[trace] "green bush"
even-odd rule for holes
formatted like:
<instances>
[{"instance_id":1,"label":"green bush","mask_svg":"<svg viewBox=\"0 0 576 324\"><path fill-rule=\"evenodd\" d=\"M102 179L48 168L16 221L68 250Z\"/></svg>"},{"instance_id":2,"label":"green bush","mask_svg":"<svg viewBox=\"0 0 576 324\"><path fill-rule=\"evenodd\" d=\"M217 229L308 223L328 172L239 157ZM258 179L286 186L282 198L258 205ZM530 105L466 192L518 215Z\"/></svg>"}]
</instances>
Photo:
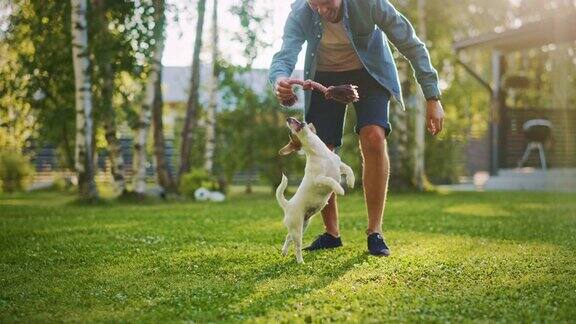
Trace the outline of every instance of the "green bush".
<instances>
[{"instance_id":1,"label":"green bush","mask_svg":"<svg viewBox=\"0 0 576 324\"><path fill-rule=\"evenodd\" d=\"M10 192L23 191L26 185L31 178L33 172L33 168L28 158L25 156L17 152L4 152L0 154L0 182L2 185L3 192Z\"/></svg>"},{"instance_id":2,"label":"green bush","mask_svg":"<svg viewBox=\"0 0 576 324\"><path fill-rule=\"evenodd\" d=\"M189 197L194 197L194 192L201 187L210 188L212 181L210 176L204 169L198 168L199 169L194 169L188 173L182 176L179 189L182 194Z\"/></svg>"},{"instance_id":3,"label":"green bush","mask_svg":"<svg viewBox=\"0 0 576 324\"><path fill-rule=\"evenodd\" d=\"M56 175L53 181L53 184L51 189L57 191L66 191L71 190L73 186L70 180L65 177L61 175Z\"/></svg>"}]
</instances>

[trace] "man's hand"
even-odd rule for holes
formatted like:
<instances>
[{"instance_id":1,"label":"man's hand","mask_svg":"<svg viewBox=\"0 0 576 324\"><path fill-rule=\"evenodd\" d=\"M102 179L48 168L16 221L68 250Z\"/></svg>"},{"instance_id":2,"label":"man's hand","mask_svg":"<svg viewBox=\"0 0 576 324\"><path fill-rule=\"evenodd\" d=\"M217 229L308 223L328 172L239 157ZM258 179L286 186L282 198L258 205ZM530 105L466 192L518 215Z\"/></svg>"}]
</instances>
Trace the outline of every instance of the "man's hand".
<instances>
[{"instance_id":1,"label":"man's hand","mask_svg":"<svg viewBox=\"0 0 576 324\"><path fill-rule=\"evenodd\" d=\"M296 96L292 88L292 86L286 81L290 78L284 77L280 77L276 80L275 87L275 94L277 98L282 104L291 103L295 103L297 97Z\"/></svg>"},{"instance_id":2,"label":"man's hand","mask_svg":"<svg viewBox=\"0 0 576 324\"><path fill-rule=\"evenodd\" d=\"M428 100L426 103L426 111L427 129L432 135L436 135L442 131L443 127L444 117L444 113L442 105L440 101L436 100Z\"/></svg>"}]
</instances>

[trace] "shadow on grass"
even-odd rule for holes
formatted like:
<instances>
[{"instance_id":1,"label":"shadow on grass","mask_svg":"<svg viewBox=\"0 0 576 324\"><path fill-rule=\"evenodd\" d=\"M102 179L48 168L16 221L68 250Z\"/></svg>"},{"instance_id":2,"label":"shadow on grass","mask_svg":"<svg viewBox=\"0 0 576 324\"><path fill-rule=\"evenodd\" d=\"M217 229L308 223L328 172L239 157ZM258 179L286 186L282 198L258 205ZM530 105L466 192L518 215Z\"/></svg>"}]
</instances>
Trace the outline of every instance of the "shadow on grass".
<instances>
[{"instance_id":1,"label":"shadow on grass","mask_svg":"<svg viewBox=\"0 0 576 324\"><path fill-rule=\"evenodd\" d=\"M147 287L142 289L152 291L170 284L172 295L164 297L161 307L175 309L171 317L201 321L241 320L265 315L269 312L282 309L304 295L325 288L342 277L356 265L364 262L368 257L366 253L349 254L339 253L328 255L324 253L306 253L304 265L297 264L293 255L281 257L279 251L254 251L249 254L245 251L240 254L219 246L181 256L176 253L152 259L143 257L144 262L138 266L144 269L154 269L160 267L160 276L154 273L153 287ZM124 282L138 281L140 286L145 285L149 278L136 272L123 272L117 281ZM150 309L143 319L154 319L154 310ZM130 314L125 318L135 318L142 316L141 312ZM331 260L328 267L326 262L328 256ZM146 295L142 290L138 296Z\"/></svg>"},{"instance_id":2,"label":"shadow on grass","mask_svg":"<svg viewBox=\"0 0 576 324\"><path fill-rule=\"evenodd\" d=\"M335 263L330 264L330 268L317 269L313 267L316 265L322 263L322 252L332 252L330 251L321 251L321 252L307 253L305 256L306 263L313 266L304 271L300 268L307 264L300 265L296 263L293 255L287 256L285 260L274 267L279 268L282 270L277 276L271 276L264 274L258 277L255 283L268 282L275 279L283 284L281 277L286 276L293 280L293 275L297 275L303 272L310 275L311 280L303 282L301 286L287 285L283 285L274 289L270 289L267 293L255 295L254 289L251 294L246 294L243 301L236 305L232 305L232 309L236 310L238 315L260 316L284 308L296 299L314 291L323 289L342 277L356 265L360 264L367 260L368 256L367 252L359 252L343 259L334 259ZM254 305L262 307L259 311ZM243 302L247 299L251 300L249 303Z\"/></svg>"}]
</instances>

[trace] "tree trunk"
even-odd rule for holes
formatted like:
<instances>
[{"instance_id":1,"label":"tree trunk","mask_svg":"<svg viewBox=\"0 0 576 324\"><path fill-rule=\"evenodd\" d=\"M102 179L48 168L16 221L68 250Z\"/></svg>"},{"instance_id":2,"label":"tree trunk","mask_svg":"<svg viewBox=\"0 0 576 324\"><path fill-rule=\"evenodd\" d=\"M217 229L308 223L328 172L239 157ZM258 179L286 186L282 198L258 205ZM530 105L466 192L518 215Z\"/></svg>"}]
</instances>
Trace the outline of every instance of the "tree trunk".
<instances>
[{"instance_id":1,"label":"tree trunk","mask_svg":"<svg viewBox=\"0 0 576 324\"><path fill-rule=\"evenodd\" d=\"M210 92L209 103L207 108L206 127L205 165L205 169L208 174L212 174L213 170L215 145L216 119L216 112L218 88L218 23L217 18L218 0L213 0L212 25L212 73L210 83Z\"/></svg>"},{"instance_id":2,"label":"tree trunk","mask_svg":"<svg viewBox=\"0 0 576 324\"><path fill-rule=\"evenodd\" d=\"M410 135L413 130L411 126L415 124L409 122L412 118L411 109L403 110L397 105L390 105L393 110L390 115L392 119L396 134L394 140L389 142L390 153L391 157L390 161L391 167L391 172L389 180L389 187L399 190L409 190L413 189L413 184L412 180L413 174L413 168L411 140ZM407 62L402 62L399 67L405 81L402 82L402 86L404 98L408 98L412 84L412 80L409 76L410 67Z\"/></svg>"},{"instance_id":3,"label":"tree trunk","mask_svg":"<svg viewBox=\"0 0 576 324\"><path fill-rule=\"evenodd\" d=\"M140 124L144 125L146 116L143 113L152 110L154 149L156 161L156 168L158 184L167 192L175 192L176 188L171 175L168 170L168 164L166 158L166 153L163 122L163 101L161 88L162 78L162 67L161 60L164 47L165 37L164 33L165 21L165 5L164 0L154 0L155 14L155 20L157 28L156 33L156 46L150 74L150 78L147 85L147 96L145 105L143 105L143 112ZM148 136L141 131L138 139L140 147L139 158L142 163L145 161L145 137ZM144 192L145 186L145 167L140 165L138 182L140 193Z\"/></svg>"},{"instance_id":4,"label":"tree trunk","mask_svg":"<svg viewBox=\"0 0 576 324\"><path fill-rule=\"evenodd\" d=\"M105 112L103 118L105 130L105 136L108 146L109 156L111 164L111 171L117 191L122 194L126 192L124 164L120 142L117 136L116 114L112 103L114 84L114 74L110 63L106 63L104 67L104 76L102 92L102 99L103 107Z\"/></svg>"},{"instance_id":5,"label":"tree trunk","mask_svg":"<svg viewBox=\"0 0 576 324\"><path fill-rule=\"evenodd\" d=\"M425 167L425 140L426 116L425 106L426 104L425 99L421 93L416 95L415 123L414 138L415 136L414 155L414 184L417 190L424 191L426 182ZM425 0L418 0L418 35L424 43L426 42L427 32L426 27ZM419 85L418 88L422 88Z\"/></svg>"},{"instance_id":6,"label":"tree trunk","mask_svg":"<svg viewBox=\"0 0 576 324\"><path fill-rule=\"evenodd\" d=\"M152 107L154 100L155 90L155 86L160 72L156 63L160 61L162 55L160 45L157 41L157 46L153 53L153 57L145 91L145 98L139 114L139 118L134 145L134 175L133 180L134 192L140 195L144 194L146 187L146 176L147 156L146 152Z\"/></svg>"},{"instance_id":7,"label":"tree trunk","mask_svg":"<svg viewBox=\"0 0 576 324\"><path fill-rule=\"evenodd\" d=\"M155 92L152 110L153 111L154 139L154 143L156 163L156 168L158 183L166 192L176 192L176 185L168 169L168 162L166 158L166 150L162 116L163 118L163 103L161 89L161 73L158 74L154 88Z\"/></svg>"},{"instance_id":8,"label":"tree trunk","mask_svg":"<svg viewBox=\"0 0 576 324\"><path fill-rule=\"evenodd\" d=\"M93 152L92 138L93 131L92 108L91 83L89 70L90 64L88 52L88 39L86 13L87 7L86 0L71 0L72 45L72 49L75 83L76 129L75 158L75 168L78 174L79 193L81 198L90 199L94 199L98 197L98 193L94 179L94 166L92 162Z\"/></svg>"},{"instance_id":9,"label":"tree trunk","mask_svg":"<svg viewBox=\"0 0 576 324\"><path fill-rule=\"evenodd\" d=\"M96 55L100 54L103 57L99 60L103 62L100 68L102 72L102 85L100 105L96 105L101 112L105 131L105 136L108 146L109 157L111 164L111 173L113 177L117 193L125 194L126 190L124 164L120 143L117 134L117 129L116 112L113 105L114 86L115 72L112 63L114 53L113 50L106 48L101 48ZM110 41L111 37L108 27L109 22L106 16L106 11L104 0L92 0L93 13L97 18L103 40ZM97 124L93 126L97 129Z\"/></svg>"},{"instance_id":10,"label":"tree trunk","mask_svg":"<svg viewBox=\"0 0 576 324\"><path fill-rule=\"evenodd\" d=\"M193 130L197 122L198 108L199 104L198 99L198 92L200 72L200 53L202 45L202 40L204 20L205 6L206 0L198 0L198 14L195 41L191 74L191 78L189 96L187 103L186 115L182 133L182 139L180 157L180 168L178 174L178 181L182 175L190 171L191 163L190 159L192 143Z\"/></svg>"},{"instance_id":11,"label":"tree trunk","mask_svg":"<svg viewBox=\"0 0 576 324\"><path fill-rule=\"evenodd\" d=\"M139 118L134 146L135 155L134 164L134 176L133 180L134 192L140 195L144 195L146 188L146 176L147 156L146 149L148 145L149 130L151 121L152 109L156 95L155 87L159 80L162 67L161 60L164 48L164 26L165 20L164 5L164 1L154 1L155 14L154 19L156 24L155 27L155 36L156 46L154 49L147 82L144 101L140 111ZM159 112L160 124L162 123L162 111ZM159 149L164 151L163 147L164 143L162 138L162 143L157 145L163 146Z\"/></svg>"}]
</instances>

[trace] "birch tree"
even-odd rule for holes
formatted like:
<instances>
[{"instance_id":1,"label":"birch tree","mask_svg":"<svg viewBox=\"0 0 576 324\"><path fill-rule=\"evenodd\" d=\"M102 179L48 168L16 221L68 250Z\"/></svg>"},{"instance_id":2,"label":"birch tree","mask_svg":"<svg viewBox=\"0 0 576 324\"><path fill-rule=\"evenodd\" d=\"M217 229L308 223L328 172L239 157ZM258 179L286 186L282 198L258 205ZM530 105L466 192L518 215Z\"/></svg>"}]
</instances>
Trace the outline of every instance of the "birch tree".
<instances>
[{"instance_id":1,"label":"birch tree","mask_svg":"<svg viewBox=\"0 0 576 324\"><path fill-rule=\"evenodd\" d=\"M158 181L159 185L167 191L173 190L173 184L169 175L166 164L162 117L163 113L162 107L161 78L162 67L161 60L164 49L165 35L165 5L164 0L153 0L154 12L154 48L146 85L144 102L140 111L134 148L135 150L135 164L134 191L138 194L143 195L146 188L146 173L147 157L146 150L151 118L153 119L154 125L154 148Z\"/></svg>"},{"instance_id":2,"label":"birch tree","mask_svg":"<svg viewBox=\"0 0 576 324\"><path fill-rule=\"evenodd\" d=\"M208 174L212 174L213 170L215 145L216 119L216 115L218 96L218 75L219 71L218 62L219 57L218 53L219 51L218 44L219 40L218 29L218 17L217 13L218 9L218 0L213 0L212 25L212 72L210 82L210 90L209 101L207 109L206 124L206 135L205 158L205 163L204 167Z\"/></svg>"},{"instance_id":3,"label":"birch tree","mask_svg":"<svg viewBox=\"0 0 576 324\"><path fill-rule=\"evenodd\" d=\"M124 161L121 150L120 142L117 135L118 132L117 127L116 113L112 104L113 91L114 87L114 75L111 64L106 64L104 67L104 79L102 91L102 99L105 112L103 116L103 120L105 132L105 138L107 142L112 174L117 192L122 194L126 193L126 185L125 178Z\"/></svg>"},{"instance_id":4,"label":"birch tree","mask_svg":"<svg viewBox=\"0 0 576 324\"><path fill-rule=\"evenodd\" d=\"M93 147L92 143L93 133L91 82L89 70L90 64L88 46L88 42L87 21L86 17L87 5L86 0L71 0L72 46L73 61L75 84L76 129L75 158L75 168L78 174L78 184L80 196L87 199L94 199L98 197L98 194L94 179Z\"/></svg>"},{"instance_id":5,"label":"birch tree","mask_svg":"<svg viewBox=\"0 0 576 324\"><path fill-rule=\"evenodd\" d=\"M116 53L123 50L116 45L116 41L111 33L109 29L109 19L106 14L108 9L103 0L92 0L94 22L93 27L99 34L93 44L92 48L94 52L95 60L94 64L101 70L101 77L95 76L94 82L97 86L101 79L100 101L95 100L94 106L101 110L101 121L104 127L104 134L107 142L112 175L117 193L126 194L126 185L125 178L124 161L121 150L120 142L117 135L118 131L117 126L117 115L113 105L114 87L114 83L116 72L113 63Z\"/></svg>"},{"instance_id":6,"label":"birch tree","mask_svg":"<svg viewBox=\"0 0 576 324\"><path fill-rule=\"evenodd\" d=\"M425 137L426 119L425 121L426 113L425 108L426 102L421 94L416 96L415 123L414 136L415 140L414 151L414 183L417 190L424 191L426 182L425 167ZM418 34L421 40L426 43L427 34L426 25L426 0L418 0L417 5L418 29Z\"/></svg>"}]
</instances>

